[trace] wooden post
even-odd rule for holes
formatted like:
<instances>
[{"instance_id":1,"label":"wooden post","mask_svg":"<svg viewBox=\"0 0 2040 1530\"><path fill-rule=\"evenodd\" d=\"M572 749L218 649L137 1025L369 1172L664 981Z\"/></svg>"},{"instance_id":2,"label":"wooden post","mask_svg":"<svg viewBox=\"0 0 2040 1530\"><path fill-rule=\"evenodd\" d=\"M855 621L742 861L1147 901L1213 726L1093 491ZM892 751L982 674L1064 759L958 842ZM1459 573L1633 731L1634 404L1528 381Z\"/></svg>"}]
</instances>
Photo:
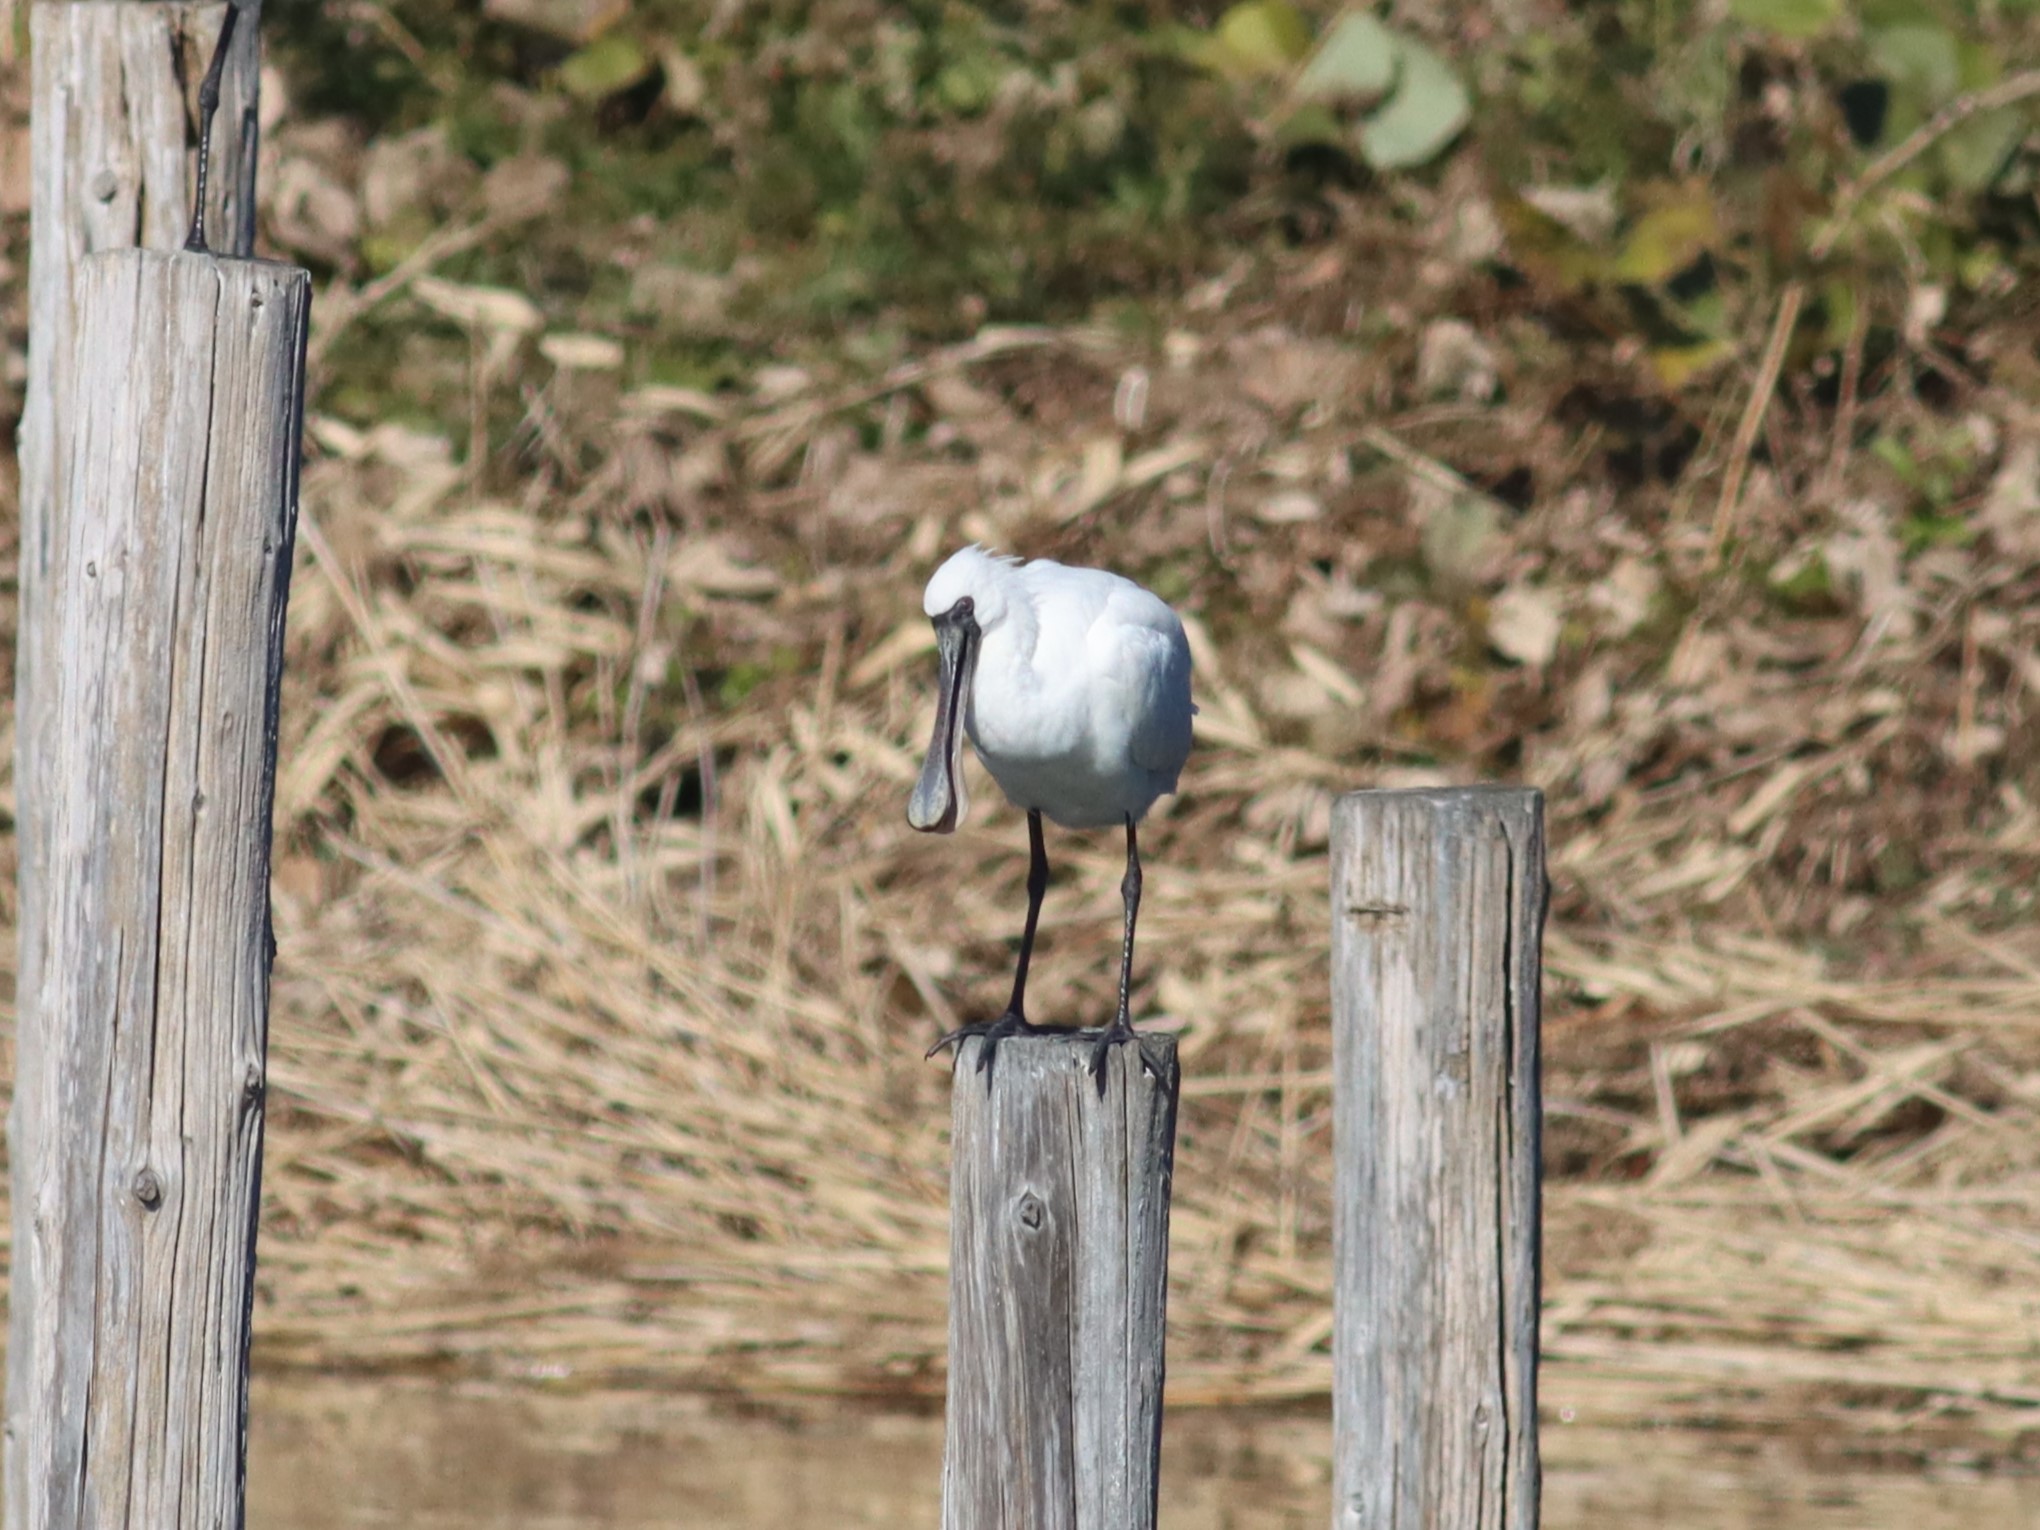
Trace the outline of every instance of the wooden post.
<instances>
[{"instance_id":1,"label":"wooden post","mask_svg":"<svg viewBox=\"0 0 2040 1530\"><path fill-rule=\"evenodd\" d=\"M43 918L49 902L47 851L56 791L45 782L56 681L43 656L54 651L57 612L49 588L61 531L56 508L61 436L70 418L58 399L73 396L66 371L76 353L73 284L79 263L92 251L181 244L188 224L195 139L192 97L227 8L221 3L80 2L34 5L30 13L32 52L30 323L27 387L17 441L20 476L19 623L16 638L16 844L18 861L17 1086L7 1129L14 1186L8 1386L10 1400L27 1395L24 1367L35 1348L24 1326L37 1304L27 1189L41 1176L34 1160L45 1135L22 1118L27 1080L43 1070L33 1003L43 980ZM259 45L252 25L236 39L222 83L222 103L214 135L208 226L217 247L240 256L253 252ZM10 1401L6 1437L7 1523L27 1524L15 1404Z\"/></svg>"},{"instance_id":2,"label":"wooden post","mask_svg":"<svg viewBox=\"0 0 2040 1530\"><path fill-rule=\"evenodd\" d=\"M990 1088L975 1065L981 1042L967 1043L957 1061L952 1092L952 1253L948 1399L942 1519L945 1530L1154 1530L1162 1404L1167 1243L1178 1080L1174 1037L1148 1034L1142 1043L1163 1070L1160 1079L1145 1070L1135 1046L1112 1050L1103 1098L1086 1067L1091 1041L1059 1036L1016 1038L1000 1043Z\"/></svg>"},{"instance_id":3,"label":"wooden post","mask_svg":"<svg viewBox=\"0 0 2040 1530\"><path fill-rule=\"evenodd\" d=\"M52 620L42 594L58 536L51 509L63 411L55 407L73 349L73 282L78 263L90 252L135 247L178 248L188 229L195 149L195 91L228 7L223 3L139 3L135 0L80 0L32 6L30 337L24 410L18 437L21 514L21 612L17 659L17 796L21 803L23 880L40 864L36 829L43 795L21 772L36 764L41 687L35 674ZM207 225L216 250L244 257L253 252L259 53L255 27L242 27L227 60L214 139Z\"/></svg>"},{"instance_id":4,"label":"wooden post","mask_svg":"<svg viewBox=\"0 0 2040 1530\"><path fill-rule=\"evenodd\" d=\"M32 61L30 292L31 331L28 376L19 444L24 525L44 523L54 449L56 370L70 353L72 276L79 261L90 252L131 247L177 248L189 225L195 151L195 92L228 7L222 0L77 0L31 6ZM214 139L207 226L215 249L245 257L254 251L259 55L256 28L248 25L236 38L225 69Z\"/></svg>"},{"instance_id":5,"label":"wooden post","mask_svg":"<svg viewBox=\"0 0 2040 1530\"><path fill-rule=\"evenodd\" d=\"M79 268L65 463L56 481L50 724L39 779L49 794L41 980L22 1016L33 1029L16 1083L15 1129L39 1147L16 1177L17 1291L9 1398L10 1504L15 1530L65 1530L92 1525L238 1525L241 1519L247 1352L259 1186L271 938L268 881L281 643L295 520L310 279L295 267L197 254L128 250L87 256Z\"/></svg>"},{"instance_id":6,"label":"wooden post","mask_svg":"<svg viewBox=\"0 0 2040 1530\"><path fill-rule=\"evenodd\" d=\"M1535 1530L1539 1513L1536 1389L1539 1301L1539 1008L1542 928L1546 897L1542 794L1531 789L1353 792L1336 803L1333 826L1334 1264L1334 1530Z\"/></svg>"}]
</instances>

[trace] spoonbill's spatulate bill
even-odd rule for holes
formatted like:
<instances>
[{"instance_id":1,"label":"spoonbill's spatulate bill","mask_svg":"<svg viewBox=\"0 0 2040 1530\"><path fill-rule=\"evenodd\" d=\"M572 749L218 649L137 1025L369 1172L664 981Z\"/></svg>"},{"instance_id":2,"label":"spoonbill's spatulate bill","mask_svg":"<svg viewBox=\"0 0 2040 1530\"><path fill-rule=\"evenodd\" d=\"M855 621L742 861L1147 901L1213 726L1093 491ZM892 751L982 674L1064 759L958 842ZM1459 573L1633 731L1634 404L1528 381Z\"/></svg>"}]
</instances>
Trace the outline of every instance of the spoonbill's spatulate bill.
<instances>
[{"instance_id":1,"label":"spoonbill's spatulate bill","mask_svg":"<svg viewBox=\"0 0 2040 1530\"><path fill-rule=\"evenodd\" d=\"M978 1068L989 1069L997 1043L1008 1036L1038 1032L1023 1010L1028 969L1048 874L1042 819L1073 829L1124 825L1128 857L1122 887L1125 919L1117 1013L1094 1046L1089 1066L1101 1087L1110 1046L1136 1038L1129 1016L1132 954L1142 884L1136 826L1158 797L1174 791L1193 738L1189 646L1179 618L1161 599L1129 580L1105 571L994 556L973 545L952 555L925 588L924 607L936 629L939 667L937 715L928 756L907 808L910 825L925 832L950 833L967 814L961 747L966 733L985 767L1013 803L1027 813L1030 843L1029 903L1011 999L1001 1017L945 1035L929 1054L974 1035L983 1039Z\"/></svg>"}]
</instances>

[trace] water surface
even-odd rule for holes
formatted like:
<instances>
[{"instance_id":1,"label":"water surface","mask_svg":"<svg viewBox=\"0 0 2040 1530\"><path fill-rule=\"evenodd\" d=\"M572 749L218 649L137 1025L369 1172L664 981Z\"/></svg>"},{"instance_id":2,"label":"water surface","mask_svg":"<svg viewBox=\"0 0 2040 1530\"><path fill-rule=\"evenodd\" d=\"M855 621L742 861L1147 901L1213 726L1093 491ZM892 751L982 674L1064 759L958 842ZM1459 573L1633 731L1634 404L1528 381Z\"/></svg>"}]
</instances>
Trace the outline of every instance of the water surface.
<instances>
[{"instance_id":1,"label":"water surface","mask_svg":"<svg viewBox=\"0 0 2040 1530\"><path fill-rule=\"evenodd\" d=\"M510 1530L803 1530L934 1530L939 1521L941 1419L840 1410L798 1419L730 1416L689 1399L633 1394L504 1393L415 1382L258 1381L252 1413L248 1522L258 1530ZM1670 1530L2004 1530L2040 1525L2040 1478L1985 1474L1959 1475L1810 1466L1804 1443L1647 1429L1551 1426L1545 1430L1545 1528L1647 1526ZM1165 1430L1161 1524L1168 1530L1324 1530L1329 1518L1329 1422L1306 1414L1185 1412L1170 1415Z\"/></svg>"}]
</instances>

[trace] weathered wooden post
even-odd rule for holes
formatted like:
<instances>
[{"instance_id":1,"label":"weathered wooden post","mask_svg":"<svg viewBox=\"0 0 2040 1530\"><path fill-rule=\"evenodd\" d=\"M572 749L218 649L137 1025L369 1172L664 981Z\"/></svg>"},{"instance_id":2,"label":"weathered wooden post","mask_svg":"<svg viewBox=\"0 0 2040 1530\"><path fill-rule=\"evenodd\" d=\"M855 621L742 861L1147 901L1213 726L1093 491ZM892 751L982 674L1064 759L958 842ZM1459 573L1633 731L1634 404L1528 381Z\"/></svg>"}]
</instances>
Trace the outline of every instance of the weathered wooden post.
<instances>
[{"instance_id":1,"label":"weathered wooden post","mask_svg":"<svg viewBox=\"0 0 2040 1530\"><path fill-rule=\"evenodd\" d=\"M1535 1530L1540 1492L1536 1415L1539 1297L1539 1021L1542 924L1546 897L1542 794L1532 789L1475 788L1351 793L1335 804L1332 866L1335 1183L1334 1530Z\"/></svg>"},{"instance_id":2,"label":"weathered wooden post","mask_svg":"<svg viewBox=\"0 0 2040 1530\"><path fill-rule=\"evenodd\" d=\"M67 424L56 402L72 357L76 266L90 252L141 246L172 250L182 243L191 220L195 89L228 7L223 3L136 3L132 0L37 3L30 12L32 50L30 340L23 418L19 430L21 612L16 654L18 836L24 886L39 871L43 794L33 780L48 695L39 667L53 619L45 591L58 532L52 504L60 434ZM246 257L253 252L259 56L254 26L242 28L224 62L206 221L214 249ZM35 899L22 900L23 969L33 955Z\"/></svg>"},{"instance_id":3,"label":"weathered wooden post","mask_svg":"<svg viewBox=\"0 0 2040 1530\"><path fill-rule=\"evenodd\" d=\"M11 1135L15 1225L7 1412L7 1518L15 1530L67 1530L88 1525L235 1525L241 1522L247 1355L262 1136L269 968L268 872L282 635L296 508L310 279L297 268L201 252L48 246L41 220L73 218L72 206L45 207L46 175L68 176L71 198L121 190L131 162L76 160L48 119L136 110L134 77L66 78L48 60L98 25L155 59L151 5L39 7L35 17L37 237L32 258L70 266L59 304L48 271L32 272L31 358L43 432L34 511L25 474L23 637L36 654L19 678L24 937ZM183 244L190 199L164 229L137 213L134 232ZM207 229L220 241L245 245L242 221L216 204ZM165 96L179 172L185 136L181 88ZM229 115L214 146L253 137L222 90ZM241 172L215 162L214 185Z\"/></svg>"},{"instance_id":4,"label":"weathered wooden post","mask_svg":"<svg viewBox=\"0 0 2040 1530\"><path fill-rule=\"evenodd\" d=\"M32 50L30 339L24 413L16 439L20 474L19 623L16 638L16 845L18 862L17 1083L8 1127L14 1216L6 1444L7 1523L27 1524L15 1400L28 1395L22 1367L36 1350L24 1325L35 1310L36 1265L26 1189L38 1177L34 1159L45 1135L21 1117L35 1091L21 1086L44 1071L33 1007L41 982L49 824L56 794L43 785L56 678L44 667L57 623L49 575L60 532L54 505L60 429L68 423L57 403L60 379L75 355L73 283L78 265L89 252L134 247L176 248L190 223L195 135L191 108L203 62L228 8L222 3L83 0L70 4L36 4L30 12ZM215 247L238 256L253 253L259 57L255 28L244 28L224 62L207 224Z\"/></svg>"},{"instance_id":5,"label":"weathered wooden post","mask_svg":"<svg viewBox=\"0 0 2040 1530\"><path fill-rule=\"evenodd\" d=\"M1156 1078L1130 1045L1112 1051L1102 1097L1087 1067L1090 1039L1024 1036L1000 1043L991 1088L975 1065L981 1041L966 1044L956 1066L952 1094L952 1255L948 1400L943 1495L944 1530L1154 1530L1160 1442L1168 1224L1178 1082L1174 1037L1147 1034L1141 1044L1162 1071Z\"/></svg>"}]
</instances>

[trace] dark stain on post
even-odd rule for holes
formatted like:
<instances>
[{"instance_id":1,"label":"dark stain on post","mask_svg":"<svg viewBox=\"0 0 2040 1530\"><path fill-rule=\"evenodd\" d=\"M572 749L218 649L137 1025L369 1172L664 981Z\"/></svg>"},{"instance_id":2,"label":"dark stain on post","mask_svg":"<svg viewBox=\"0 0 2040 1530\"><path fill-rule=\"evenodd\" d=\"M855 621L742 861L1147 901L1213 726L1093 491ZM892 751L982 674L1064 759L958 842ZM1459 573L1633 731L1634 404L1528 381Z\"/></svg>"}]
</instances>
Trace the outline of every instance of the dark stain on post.
<instances>
[{"instance_id":1,"label":"dark stain on post","mask_svg":"<svg viewBox=\"0 0 2040 1530\"><path fill-rule=\"evenodd\" d=\"M1363 922L1377 924L1399 921L1407 917L1409 911L1407 905L1385 902L1357 902L1348 905L1346 912L1350 917Z\"/></svg>"}]
</instances>

